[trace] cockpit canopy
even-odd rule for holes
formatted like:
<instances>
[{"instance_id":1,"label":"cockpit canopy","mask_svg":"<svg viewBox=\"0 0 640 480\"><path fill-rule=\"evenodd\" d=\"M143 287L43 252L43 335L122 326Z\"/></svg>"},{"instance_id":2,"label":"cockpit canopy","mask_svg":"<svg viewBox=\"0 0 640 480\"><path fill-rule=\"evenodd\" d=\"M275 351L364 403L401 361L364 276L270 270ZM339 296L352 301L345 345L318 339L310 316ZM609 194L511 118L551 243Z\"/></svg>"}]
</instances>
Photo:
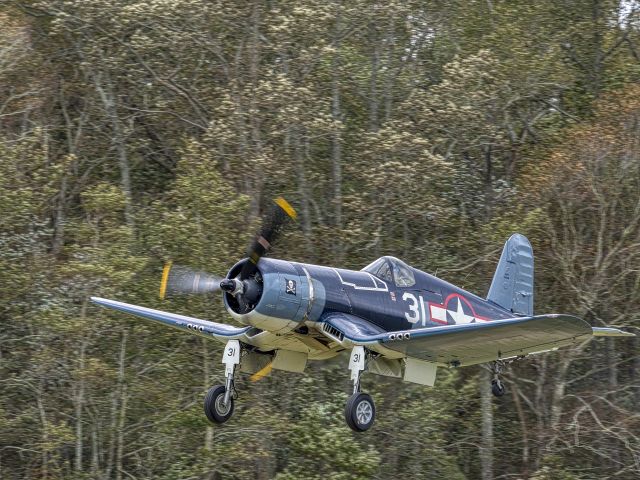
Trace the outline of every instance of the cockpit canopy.
<instances>
[{"instance_id":1,"label":"cockpit canopy","mask_svg":"<svg viewBox=\"0 0 640 480\"><path fill-rule=\"evenodd\" d=\"M415 276L412 268L402 261L397 258L390 256L383 256L362 269L362 270L371 274L385 281L394 283L398 287L410 287L415 285Z\"/></svg>"}]
</instances>

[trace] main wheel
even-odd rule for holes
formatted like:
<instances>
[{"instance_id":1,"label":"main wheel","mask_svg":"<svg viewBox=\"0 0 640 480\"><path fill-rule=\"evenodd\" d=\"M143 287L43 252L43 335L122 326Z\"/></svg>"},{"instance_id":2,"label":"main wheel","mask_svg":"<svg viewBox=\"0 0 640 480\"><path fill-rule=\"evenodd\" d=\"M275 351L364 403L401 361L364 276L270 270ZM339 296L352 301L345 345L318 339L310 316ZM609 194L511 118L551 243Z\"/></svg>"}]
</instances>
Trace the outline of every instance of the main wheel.
<instances>
[{"instance_id":1,"label":"main wheel","mask_svg":"<svg viewBox=\"0 0 640 480\"><path fill-rule=\"evenodd\" d=\"M500 380L494 379L493 381L492 379L491 389L494 396L499 397L503 396L506 392L506 390L504 386Z\"/></svg>"},{"instance_id":2,"label":"main wheel","mask_svg":"<svg viewBox=\"0 0 640 480\"><path fill-rule=\"evenodd\" d=\"M224 400L226 389L225 385L215 385L208 390L204 400L204 411L208 419L213 423L221 424L227 421L232 416L234 409L234 401L231 396L227 405L224 405Z\"/></svg>"},{"instance_id":3,"label":"main wheel","mask_svg":"<svg viewBox=\"0 0 640 480\"><path fill-rule=\"evenodd\" d=\"M366 431L373 425L375 418L375 406L372 397L368 394L360 392L351 396L346 403L345 412L345 419L348 426L353 430L359 432Z\"/></svg>"}]
</instances>

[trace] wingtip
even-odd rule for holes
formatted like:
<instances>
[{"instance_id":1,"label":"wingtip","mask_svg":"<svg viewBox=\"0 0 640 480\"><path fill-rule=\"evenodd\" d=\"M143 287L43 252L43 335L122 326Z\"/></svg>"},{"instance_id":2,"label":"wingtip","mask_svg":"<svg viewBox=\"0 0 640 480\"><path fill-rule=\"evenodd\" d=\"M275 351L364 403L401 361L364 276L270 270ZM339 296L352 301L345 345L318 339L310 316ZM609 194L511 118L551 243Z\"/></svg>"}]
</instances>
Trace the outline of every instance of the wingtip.
<instances>
[{"instance_id":1,"label":"wingtip","mask_svg":"<svg viewBox=\"0 0 640 480\"><path fill-rule=\"evenodd\" d=\"M95 304L103 306L108 306L111 301L107 299L99 297L93 296L91 298L90 296L90 301Z\"/></svg>"},{"instance_id":2,"label":"wingtip","mask_svg":"<svg viewBox=\"0 0 640 480\"><path fill-rule=\"evenodd\" d=\"M617 328L609 327L592 327L593 336L600 337L635 337L636 334L629 332L624 331Z\"/></svg>"}]
</instances>

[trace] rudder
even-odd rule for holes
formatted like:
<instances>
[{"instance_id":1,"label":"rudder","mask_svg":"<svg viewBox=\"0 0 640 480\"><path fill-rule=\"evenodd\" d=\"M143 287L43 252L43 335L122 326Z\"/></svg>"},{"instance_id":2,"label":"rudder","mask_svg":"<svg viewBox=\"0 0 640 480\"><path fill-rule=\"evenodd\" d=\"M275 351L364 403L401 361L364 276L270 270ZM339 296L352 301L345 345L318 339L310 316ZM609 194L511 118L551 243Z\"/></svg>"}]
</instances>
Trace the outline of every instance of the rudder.
<instances>
[{"instance_id":1,"label":"rudder","mask_svg":"<svg viewBox=\"0 0 640 480\"><path fill-rule=\"evenodd\" d=\"M533 253L531 245L526 237L520 234L514 234L506 241L486 299L516 314L529 316L533 316L533 298L534 272Z\"/></svg>"}]
</instances>

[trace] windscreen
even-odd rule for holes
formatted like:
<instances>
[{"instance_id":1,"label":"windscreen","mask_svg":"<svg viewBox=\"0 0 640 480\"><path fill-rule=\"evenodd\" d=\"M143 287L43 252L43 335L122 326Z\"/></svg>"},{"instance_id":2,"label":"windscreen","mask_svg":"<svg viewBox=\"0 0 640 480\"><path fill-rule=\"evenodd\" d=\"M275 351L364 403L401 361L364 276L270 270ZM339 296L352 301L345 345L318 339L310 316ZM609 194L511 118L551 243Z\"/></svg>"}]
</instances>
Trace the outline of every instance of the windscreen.
<instances>
[{"instance_id":1,"label":"windscreen","mask_svg":"<svg viewBox=\"0 0 640 480\"><path fill-rule=\"evenodd\" d=\"M405 263L394 257L386 256L380 258L361 270L372 274L381 279L388 282L394 282L397 287L410 287L415 285L415 277L412 268Z\"/></svg>"}]
</instances>

